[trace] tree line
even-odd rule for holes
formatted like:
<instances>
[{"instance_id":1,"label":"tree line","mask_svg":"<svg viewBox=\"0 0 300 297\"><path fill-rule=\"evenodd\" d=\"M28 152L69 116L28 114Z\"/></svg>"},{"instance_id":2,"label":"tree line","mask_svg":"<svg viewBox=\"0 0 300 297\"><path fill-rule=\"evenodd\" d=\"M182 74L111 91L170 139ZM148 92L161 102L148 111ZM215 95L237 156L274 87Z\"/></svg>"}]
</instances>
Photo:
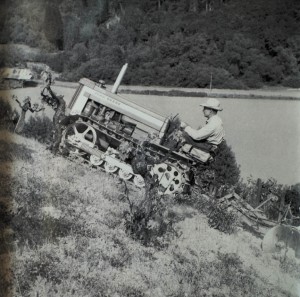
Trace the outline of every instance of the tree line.
<instances>
[{"instance_id":1,"label":"tree line","mask_svg":"<svg viewBox=\"0 0 300 297\"><path fill-rule=\"evenodd\" d=\"M84 76L95 80L104 79L110 82L114 80L121 66L126 62L131 65L123 83L138 85L154 85L188 87L208 87L213 77L213 87L222 88L256 88L268 85L273 86L282 85L292 87L300 87L300 35L298 31L300 23L300 3L296 0L279 1L279 0L254 1L240 0L113 0L72 1L68 0L45 1L31 0L1 1L0 8L0 43L22 43L43 49L45 53L38 57L39 61L48 63L55 70L63 73L63 79L76 81ZM0 63L5 64L5 57L1 57Z\"/></svg>"}]
</instances>

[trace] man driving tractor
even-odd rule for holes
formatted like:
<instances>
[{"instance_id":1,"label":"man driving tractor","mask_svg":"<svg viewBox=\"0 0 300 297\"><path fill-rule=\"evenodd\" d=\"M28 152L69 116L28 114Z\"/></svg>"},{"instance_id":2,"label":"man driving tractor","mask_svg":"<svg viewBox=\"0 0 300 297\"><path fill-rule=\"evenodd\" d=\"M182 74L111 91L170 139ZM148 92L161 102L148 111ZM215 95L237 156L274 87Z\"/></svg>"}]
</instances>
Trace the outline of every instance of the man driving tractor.
<instances>
[{"instance_id":1,"label":"man driving tractor","mask_svg":"<svg viewBox=\"0 0 300 297\"><path fill-rule=\"evenodd\" d=\"M221 111L220 103L217 99L209 98L206 103L199 105L203 107L203 115L207 118L206 125L201 128L197 130L192 128L182 121L181 128L184 129L183 135L185 143L190 145L188 150L190 151L194 148L200 149L206 152L210 152L215 149L221 144L224 138L225 134L223 127L223 123L220 117L217 115L218 111Z\"/></svg>"}]
</instances>

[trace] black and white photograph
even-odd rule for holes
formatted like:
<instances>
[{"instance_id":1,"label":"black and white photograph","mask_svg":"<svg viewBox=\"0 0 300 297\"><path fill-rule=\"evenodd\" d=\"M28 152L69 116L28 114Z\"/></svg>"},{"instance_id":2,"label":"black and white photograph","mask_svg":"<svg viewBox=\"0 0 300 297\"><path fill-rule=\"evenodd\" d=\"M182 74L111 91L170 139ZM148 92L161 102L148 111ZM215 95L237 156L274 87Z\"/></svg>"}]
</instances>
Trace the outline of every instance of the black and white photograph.
<instances>
[{"instance_id":1,"label":"black and white photograph","mask_svg":"<svg viewBox=\"0 0 300 297\"><path fill-rule=\"evenodd\" d=\"M0 0L0 297L295 297L300 296L300 0L4 0Z\"/></svg>"}]
</instances>

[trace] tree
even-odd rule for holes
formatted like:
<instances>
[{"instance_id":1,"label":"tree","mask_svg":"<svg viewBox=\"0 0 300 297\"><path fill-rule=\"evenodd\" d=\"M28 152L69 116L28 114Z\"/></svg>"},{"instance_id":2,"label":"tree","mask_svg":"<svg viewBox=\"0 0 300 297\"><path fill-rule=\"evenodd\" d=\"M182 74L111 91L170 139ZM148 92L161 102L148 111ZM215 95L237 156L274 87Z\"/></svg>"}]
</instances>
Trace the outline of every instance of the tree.
<instances>
[{"instance_id":1,"label":"tree","mask_svg":"<svg viewBox=\"0 0 300 297\"><path fill-rule=\"evenodd\" d=\"M46 5L45 12L44 25L44 29L45 35L49 42L50 42L56 46L58 50L63 50L63 24L61 15L58 6L55 2L53 3L48 2Z\"/></svg>"},{"instance_id":2,"label":"tree","mask_svg":"<svg viewBox=\"0 0 300 297\"><path fill-rule=\"evenodd\" d=\"M97 10L100 12L97 15L97 24L98 26L102 23L106 21L109 17L109 0L97 0Z\"/></svg>"},{"instance_id":3,"label":"tree","mask_svg":"<svg viewBox=\"0 0 300 297\"><path fill-rule=\"evenodd\" d=\"M78 43L79 35L80 21L79 17L71 15L68 15L64 17L64 49L67 50L71 50L76 43Z\"/></svg>"},{"instance_id":4,"label":"tree","mask_svg":"<svg viewBox=\"0 0 300 297\"><path fill-rule=\"evenodd\" d=\"M196 13L199 11L199 1L197 0L189 0L188 3L188 11Z\"/></svg>"}]
</instances>

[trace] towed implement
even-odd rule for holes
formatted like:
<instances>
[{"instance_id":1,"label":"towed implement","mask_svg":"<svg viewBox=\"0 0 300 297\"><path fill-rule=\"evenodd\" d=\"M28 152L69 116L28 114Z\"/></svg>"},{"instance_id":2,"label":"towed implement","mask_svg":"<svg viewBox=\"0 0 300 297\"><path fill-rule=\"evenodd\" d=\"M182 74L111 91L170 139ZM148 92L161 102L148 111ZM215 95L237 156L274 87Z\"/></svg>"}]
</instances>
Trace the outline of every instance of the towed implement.
<instances>
[{"instance_id":1,"label":"towed implement","mask_svg":"<svg viewBox=\"0 0 300 297\"><path fill-rule=\"evenodd\" d=\"M174 118L165 117L146 109L123 98L116 93L127 68L125 63L111 91L107 90L103 81L97 83L85 78L79 80L79 85L68 106L66 115L78 118L75 122L64 129L61 144L61 149L67 151L69 155L81 156L90 162L92 166L100 167L109 173L118 174L121 179L131 181L138 187L145 187L144 175L137 171L133 165L133 160L143 153L147 159L151 160L145 168L151 176L155 175L159 181L159 194L177 194L187 191L191 183L190 174L192 168L200 162L204 163L211 157L209 153L199 151L197 155L177 149L181 147L181 140L179 128L174 128Z\"/></svg>"}]
</instances>

